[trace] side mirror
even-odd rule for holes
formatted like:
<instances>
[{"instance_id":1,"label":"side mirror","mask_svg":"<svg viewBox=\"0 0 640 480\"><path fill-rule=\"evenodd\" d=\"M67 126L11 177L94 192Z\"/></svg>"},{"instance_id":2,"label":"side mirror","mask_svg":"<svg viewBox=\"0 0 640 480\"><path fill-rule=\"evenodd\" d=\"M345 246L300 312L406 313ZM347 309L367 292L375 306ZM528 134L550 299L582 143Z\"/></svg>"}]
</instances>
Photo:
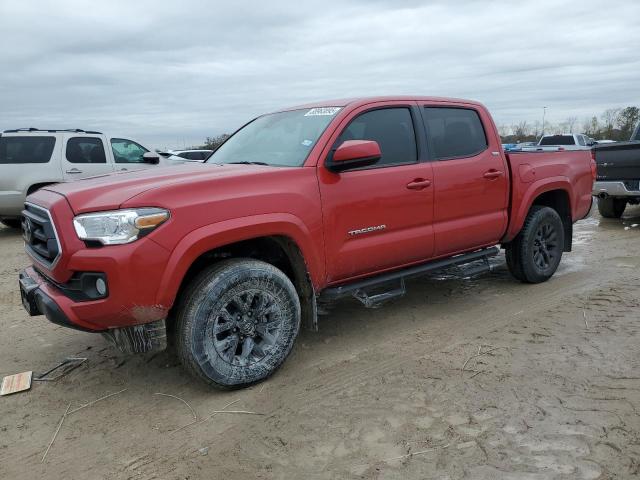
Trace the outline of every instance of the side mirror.
<instances>
[{"instance_id":1,"label":"side mirror","mask_svg":"<svg viewBox=\"0 0 640 480\"><path fill-rule=\"evenodd\" d=\"M155 165L159 164L159 157L157 153L151 152L145 152L143 155L143 162L149 164Z\"/></svg>"},{"instance_id":2,"label":"side mirror","mask_svg":"<svg viewBox=\"0 0 640 480\"><path fill-rule=\"evenodd\" d=\"M349 140L343 142L333 153L326 163L326 167L331 171L336 173L350 169L363 167L375 164L381 158L382 154L379 146L376 141L366 140Z\"/></svg>"}]
</instances>

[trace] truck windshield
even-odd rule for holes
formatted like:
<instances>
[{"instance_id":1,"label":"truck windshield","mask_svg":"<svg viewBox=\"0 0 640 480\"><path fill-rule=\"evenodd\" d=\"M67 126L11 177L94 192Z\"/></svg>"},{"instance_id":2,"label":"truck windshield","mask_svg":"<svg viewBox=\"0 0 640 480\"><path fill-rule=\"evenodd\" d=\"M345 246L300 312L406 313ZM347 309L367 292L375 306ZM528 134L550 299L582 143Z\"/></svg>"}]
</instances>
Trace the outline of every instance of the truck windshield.
<instances>
[{"instance_id":1,"label":"truck windshield","mask_svg":"<svg viewBox=\"0 0 640 480\"><path fill-rule=\"evenodd\" d=\"M575 140L573 135L554 135L550 136L546 136L541 139L538 145L547 145L551 146L562 145L575 145Z\"/></svg>"},{"instance_id":2,"label":"truck windshield","mask_svg":"<svg viewBox=\"0 0 640 480\"><path fill-rule=\"evenodd\" d=\"M251 163L275 166L302 166L318 139L330 122L341 108L337 107L318 107L318 108L295 110L265 115L257 118L239 130L233 135L210 156L206 163L226 164L237 163Z\"/></svg>"}]
</instances>

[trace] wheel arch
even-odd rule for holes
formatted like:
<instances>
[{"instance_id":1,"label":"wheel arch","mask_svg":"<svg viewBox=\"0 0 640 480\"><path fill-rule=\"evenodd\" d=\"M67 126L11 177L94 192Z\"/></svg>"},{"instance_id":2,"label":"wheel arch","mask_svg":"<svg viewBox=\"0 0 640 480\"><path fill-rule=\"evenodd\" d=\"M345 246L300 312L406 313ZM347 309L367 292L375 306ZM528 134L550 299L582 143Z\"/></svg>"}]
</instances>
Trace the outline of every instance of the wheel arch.
<instances>
[{"instance_id":1,"label":"wheel arch","mask_svg":"<svg viewBox=\"0 0 640 480\"><path fill-rule=\"evenodd\" d=\"M273 265L280 269L289 277L296 288L301 302L303 324L308 328L317 329L316 293L324 274L324 262L318 255L310 241L311 233L302 231L297 226L289 224L287 228L280 222L253 223L230 230L223 225L213 225L199 229L186 236L173 251L166 268L160 285L158 303L174 307L183 289L195 275L207 266L226 258L245 257L264 261Z\"/></svg>"},{"instance_id":2,"label":"wheel arch","mask_svg":"<svg viewBox=\"0 0 640 480\"><path fill-rule=\"evenodd\" d=\"M559 214L563 223L564 233L564 251L571 251L573 227L573 218L574 214L573 210L574 202L572 202L571 195L572 188L570 182L564 177L546 179L544 183L533 184L521 197L517 211L512 210L509 228L502 240L503 245L513 240L523 227L525 221L529 212L534 205L540 205L552 208Z\"/></svg>"},{"instance_id":3,"label":"wheel arch","mask_svg":"<svg viewBox=\"0 0 640 480\"><path fill-rule=\"evenodd\" d=\"M35 183L29 186L26 191L26 195L29 195L40 189L45 187L60 182L51 181L47 181L45 182L41 182Z\"/></svg>"}]
</instances>

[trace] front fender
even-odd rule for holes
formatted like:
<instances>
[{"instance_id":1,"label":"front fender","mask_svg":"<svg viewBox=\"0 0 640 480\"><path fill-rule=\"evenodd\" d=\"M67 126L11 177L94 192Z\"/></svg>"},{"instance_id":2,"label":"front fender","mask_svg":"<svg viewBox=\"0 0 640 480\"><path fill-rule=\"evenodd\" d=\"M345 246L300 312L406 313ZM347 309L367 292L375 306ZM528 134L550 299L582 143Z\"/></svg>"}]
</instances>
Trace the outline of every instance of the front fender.
<instances>
[{"instance_id":1,"label":"front fender","mask_svg":"<svg viewBox=\"0 0 640 480\"><path fill-rule=\"evenodd\" d=\"M198 257L211 250L240 241L269 236L284 236L289 238L297 244L304 258L312 284L317 291L324 281L325 274L324 261L321 245L321 232L310 231L308 227L296 216L286 213L264 214L227 220L201 227L191 232L182 238L173 250L169 258L160 284L157 304L172 307L183 279L189 268Z\"/></svg>"},{"instance_id":2,"label":"front fender","mask_svg":"<svg viewBox=\"0 0 640 480\"><path fill-rule=\"evenodd\" d=\"M536 198L546 192L554 190L562 190L566 192L568 196L570 204L570 211L574 214L575 199L571 196L572 186L567 177L561 176L550 177L539 180L530 184L520 183L520 187L527 187L520 190L514 188L512 195L512 199L509 225L505 234L501 241L503 243L509 242L519 233L523 226L528 213Z\"/></svg>"}]
</instances>

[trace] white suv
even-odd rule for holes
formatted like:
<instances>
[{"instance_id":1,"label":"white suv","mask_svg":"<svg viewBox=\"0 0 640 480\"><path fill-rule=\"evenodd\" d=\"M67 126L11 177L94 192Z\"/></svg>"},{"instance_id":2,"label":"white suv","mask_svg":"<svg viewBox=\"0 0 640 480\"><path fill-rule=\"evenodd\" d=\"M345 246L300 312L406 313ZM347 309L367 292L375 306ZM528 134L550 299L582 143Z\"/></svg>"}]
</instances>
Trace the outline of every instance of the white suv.
<instances>
[{"instance_id":1,"label":"white suv","mask_svg":"<svg viewBox=\"0 0 640 480\"><path fill-rule=\"evenodd\" d=\"M48 184L71 181L114 172L152 168L158 165L173 165L184 162L184 159L164 158L146 148L139 143L125 138L107 136L99 132L79 130L42 130L31 128L27 129L7 130L0 134L0 222L11 227L19 228L21 212L27 195Z\"/></svg>"}]
</instances>

